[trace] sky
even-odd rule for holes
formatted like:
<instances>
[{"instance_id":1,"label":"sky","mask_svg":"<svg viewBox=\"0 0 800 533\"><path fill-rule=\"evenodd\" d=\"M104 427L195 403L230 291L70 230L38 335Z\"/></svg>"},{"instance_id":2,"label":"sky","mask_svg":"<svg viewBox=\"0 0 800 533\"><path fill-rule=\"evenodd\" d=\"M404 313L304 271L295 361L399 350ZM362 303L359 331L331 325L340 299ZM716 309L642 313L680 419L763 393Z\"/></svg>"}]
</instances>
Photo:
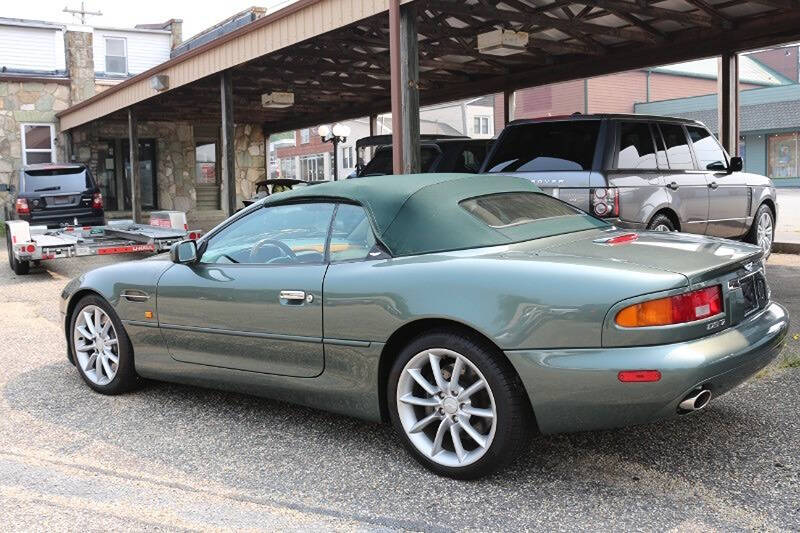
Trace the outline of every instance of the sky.
<instances>
[{"instance_id":1,"label":"sky","mask_svg":"<svg viewBox=\"0 0 800 533\"><path fill-rule=\"evenodd\" d=\"M183 19L183 38L186 39L228 17L238 12L253 6L264 7L270 10L291 3L291 0L225 0L212 2L207 0L85 0L85 10L90 11L101 11L103 16L87 16L86 24L94 26L132 27L138 24L162 22L172 18ZM62 11L66 7L80 10L81 0L28 0L24 1L4 1L0 13L1 17L41 20L66 24L81 23L79 19Z\"/></svg>"}]
</instances>

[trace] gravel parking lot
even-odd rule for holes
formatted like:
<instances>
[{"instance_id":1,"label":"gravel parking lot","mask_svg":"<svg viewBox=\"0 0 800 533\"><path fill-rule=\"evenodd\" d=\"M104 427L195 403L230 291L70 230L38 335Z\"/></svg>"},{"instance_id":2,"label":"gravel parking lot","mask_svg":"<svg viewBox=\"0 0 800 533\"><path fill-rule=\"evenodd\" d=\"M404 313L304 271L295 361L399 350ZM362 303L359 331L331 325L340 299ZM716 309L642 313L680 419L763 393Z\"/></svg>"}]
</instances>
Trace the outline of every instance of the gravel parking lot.
<instances>
[{"instance_id":1,"label":"gravel parking lot","mask_svg":"<svg viewBox=\"0 0 800 533\"><path fill-rule=\"evenodd\" d=\"M131 258L60 261L18 279L9 271L5 252L0 252L0 505L3 530L217 529L390 530L573 530L577 528L603 530L800 530L800 330L795 324L782 358L741 388L711 402L706 411L674 421L613 431L535 437L517 462L498 475L476 482L459 482L436 477L419 467L401 448L389 428L277 402L233 394L154 382L121 397L102 397L85 386L67 360L56 300L66 280L89 268ZM800 317L800 256L774 255L767 269L775 298Z\"/></svg>"}]
</instances>

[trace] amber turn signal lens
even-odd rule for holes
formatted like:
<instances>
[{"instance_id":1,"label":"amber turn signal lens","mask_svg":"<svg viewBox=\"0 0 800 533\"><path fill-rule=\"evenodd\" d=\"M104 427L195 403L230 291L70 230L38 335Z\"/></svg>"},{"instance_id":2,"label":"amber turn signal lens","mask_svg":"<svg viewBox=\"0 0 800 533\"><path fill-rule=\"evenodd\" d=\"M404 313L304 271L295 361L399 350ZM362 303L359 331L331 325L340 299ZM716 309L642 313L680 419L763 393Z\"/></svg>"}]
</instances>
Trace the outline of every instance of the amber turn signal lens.
<instances>
[{"instance_id":1,"label":"amber turn signal lens","mask_svg":"<svg viewBox=\"0 0 800 533\"><path fill-rule=\"evenodd\" d=\"M615 321L620 327L639 327L656 326L685 323L703 319L720 314L723 310L721 289L718 285L674 296L647 301L624 308L617 315Z\"/></svg>"},{"instance_id":2,"label":"amber turn signal lens","mask_svg":"<svg viewBox=\"0 0 800 533\"><path fill-rule=\"evenodd\" d=\"M150 319L153 318L153 312L151 311L146 311L145 310L144 315L146 319Z\"/></svg>"}]
</instances>

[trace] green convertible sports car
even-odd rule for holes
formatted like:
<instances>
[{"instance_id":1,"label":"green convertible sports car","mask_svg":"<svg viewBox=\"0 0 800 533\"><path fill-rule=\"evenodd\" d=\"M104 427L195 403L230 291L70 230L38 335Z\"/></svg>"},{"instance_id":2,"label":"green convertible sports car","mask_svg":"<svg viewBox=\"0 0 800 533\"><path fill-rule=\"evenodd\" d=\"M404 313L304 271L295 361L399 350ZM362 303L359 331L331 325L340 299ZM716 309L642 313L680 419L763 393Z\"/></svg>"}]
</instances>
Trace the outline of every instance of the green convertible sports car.
<instances>
[{"instance_id":1,"label":"green convertible sports car","mask_svg":"<svg viewBox=\"0 0 800 533\"><path fill-rule=\"evenodd\" d=\"M272 195L241 211L198 240L175 244L169 256L103 267L76 278L63 291L61 304L70 358L87 384L97 392L115 394L131 388L140 377L227 389L281 399L376 421L391 421L401 441L422 464L441 475L473 479L501 466L523 447L530 430L551 433L613 427L654 421L695 411L756 373L780 352L789 326L787 312L770 298L759 247L698 235L622 231L542 192L526 179L492 175L426 174L333 182Z\"/></svg>"}]
</instances>

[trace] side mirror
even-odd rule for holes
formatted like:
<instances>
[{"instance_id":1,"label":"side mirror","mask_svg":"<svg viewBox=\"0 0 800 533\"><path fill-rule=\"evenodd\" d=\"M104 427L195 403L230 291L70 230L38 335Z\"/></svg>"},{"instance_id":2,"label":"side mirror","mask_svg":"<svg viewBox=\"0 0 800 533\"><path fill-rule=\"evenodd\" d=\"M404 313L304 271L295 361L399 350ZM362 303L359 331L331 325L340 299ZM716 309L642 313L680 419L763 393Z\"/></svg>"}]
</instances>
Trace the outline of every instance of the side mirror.
<instances>
[{"instance_id":1,"label":"side mirror","mask_svg":"<svg viewBox=\"0 0 800 533\"><path fill-rule=\"evenodd\" d=\"M187 240L178 242L172 245L170 249L170 257L173 262L179 264L190 264L196 262L198 258L197 255L197 245L195 241L191 240Z\"/></svg>"},{"instance_id":2,"label":"side mirror","mask_svg":"<svg viewBox=\"0 0 800 533\"><path fill-rule=\"evenodd\" d=\"M738 172L743 170L743 158L736 156L731 157L728 169L729 172Z\"/></svg>"},{"instance_id":3,"label":"side mirror","mask_svg":"<svg viewBox=\"0 0 800 533\"><path fill-rule=\"evenodd\" d=\"M724 162L720 161L714 161L716 162L709 163L706 168L707 170L723 172L728 170L728 167Z\"/></svg>"},{"instance_id":4,"label":"side mirror","mask_svg":"<svg viewBox=\"0 0 800 533\"><path fill-rule=\"evenodd\" d=\"M8 192L13 194L15 189L13 185L9 184L0 184L0 192Z\"/></svg>"}]
</instances>

